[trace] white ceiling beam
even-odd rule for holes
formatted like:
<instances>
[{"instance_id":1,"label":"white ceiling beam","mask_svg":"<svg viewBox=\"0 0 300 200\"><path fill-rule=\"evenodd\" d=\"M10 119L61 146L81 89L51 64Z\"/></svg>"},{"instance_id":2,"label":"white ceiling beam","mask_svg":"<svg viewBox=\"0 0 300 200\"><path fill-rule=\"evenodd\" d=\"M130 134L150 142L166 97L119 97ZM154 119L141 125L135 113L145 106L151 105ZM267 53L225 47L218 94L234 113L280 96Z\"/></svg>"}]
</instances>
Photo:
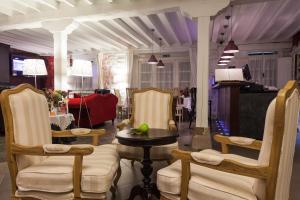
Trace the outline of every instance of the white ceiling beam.
<instances>
[{"instance_id":1,"label":"white ceiling beam","mask_svg":"<svg viewBox=\"0 0 300 200\"><path fill-rule=\"evenodd\" d=\"M15 38L23 40L28 42L32 42L38 44L40 44L49 48L53 48L53 41L52 43L49 39L48 41L46 40L42 40L37 38L33 35L28 35L27 33L19 31L13 30L15 31L12 31L2 32L1 35L6 35L11 36Z\"/></svg>"},{"instance_id":2,"label":"white ceiling beam","mask_svg":"<svg viewBox=\"0 0 300 200\"><path fill-rule=\"evenodd\" d=\"M155 45L160 46L160 42L159 40L155 35L155 30L153 34L152 31L149 27L148 28L145 24L141 19L140 17L130 17L130 18L134 23L139 30L143 33L143 35L153 42L153 44L157 44Z\"/></svg>"},{"instance_id":3,"label":"white ceiling beam","mask_svg":"<svg viewBox=\"0 0 300 200\"><path fill-rule=\"evenodd\" d=\"M5 42L2 43L9 44L14 44L19 46L30 47L34 48L34 47L46 50L47 51L51 52L52 49L43 45L38 44L34 42L25 41L21 39L15 38L11 36L5 35L1 35L0 33L0 40Z\"/></svg>"},{"instance_id":4,"label":"white ceiling beam","mask_svg":"<svg viewBox=\"0 0 300 200\"><path fill-rule=\"evenodd\" d=\"M174 43L175 43L175 41L169 33L167 29L158 16L159 15L153 14L149 15L147 15L148 18L155 28L159 33L162 37L162 38L167 45L170 46Z\"/></svg>"},{"instance_id":5,"label":"white ceiling beam","mask_svg":"<svg viewBox=\"0 0 300 200\"><path fill-rule=\"evenodd\" d=\"M180 40L177 37L176 33L175 33L169 20L166 16L165 13L161 13L159 14L158 15L159 19L161 20L169 34L173 36L172 37L175 41L176 44L181 44Z\"/></svg>"},{"instance_id":6,"label":"white ceiling beam","mask_svg":"<svg viewBox=\"0 0 300 200\"><path fill-rule=\"evenodd\" d=\"M56 10L58 9L58 4L56 0L34 0L37 2L50 8Z\"/></svg>"},{"instance_id":7,"label":"white ceiling beam","mask_svg":"<svg viewBox=\"0 0 300 200\"><path fill-rule=\"evenodd\" d=\"M4 14L11 17L13 15L13 11L10 9L2 7L0 7L0 13Z\"/></svg>"},{"instance_id":8,"label":"white ceiling beam","mask_svg":"<svg viewBox=\"0 0 300 200\"><path fill-rule=\"evenodd\" d=\"M92 0L83 0L86 4L91 5L95 4L94 3L94 1Z\"/></svg>"},{"instance_id":9,"label":"white ceiling beam","mask_svg":"<svg viewBox=\"0 0 300 200\"><path fill-rule=\"evenodd\" d=\"M107 49L112 50L110 49L116 50L120 50L110 43L108 43L104 41L100 38L99 37L95 37L95 35L88 34L87 32L79 28L70 35L71 36L76 35L74 36L78 36L85 40L90 42L95 45L102 47L103 49ZM96 48L99 49L99 47Z\"/></svg>"},{"instance_id":10,"label":"white ceiling beam","mask_svg":"<svg viewBox=\"0 0 300 200\"><path fill-rule=\"evenodd\" d=\"M29 8L36 11L36 12L40 12L42 11L38 8L38 4L36 2L27 0L26 1L22 0L12 0L15 2L19 5Z\"/></svg>"},{"instance_id":11,"label":"white ceiling beam","mask_svg":"<svg viewBox=\"0 0 300 200\"><path fill-rule=\"evenodd\" d=\"M110 33L123 40L132 46L136 48L138 48L142 45L139 43L131 37L124 32L122 30L118 29L111 24L107 21L101 20L103 21L99 21L99 25Z\"/></svg>"},{"instance_id":12,"label":"white ceiling beam","mask_svg":"<svg viewBox=\"0 0 300 200\"><path fill-rule=\"evenodd\" d=\"M190 44L191 45L192 43L192 39L189 28L188 27L185 17L186 16L182 15L184 14L178 11L177 13L176 11L176 13L178 20L179 24L181 28L184 32L187 38L188 44Z\"/></svg>"},{"instance_id":13,"label":"white ceiling beam","mask_svg":"<svg viewBox=\"0 0 300 200\"><path fill-rule=\"evenodd\" d=\"M75 6L76 8L77 2L74 0L58 0L61 2L69 6L74 8Z\"/></svg>"},{"instance_id":14,"label":"white ceiling beam","mask_svg":"<svg viewBox=\"0 0 300 200\"><path fill-rule=\"evenodd\" d=\"M119 19L114 19L112 22L119 26L124 31L130 36L133 38L135 38L138 42L142 44L146 47L149 48L151 46L151 42L137 32L125 22L122 19L118 18Z\"/></svg>"},{"instance_id":15,"label":"white ceiling beam","mask_svg":"<svg viewBox=\"0 0 300 200\"><path fill-rule=\"evenodd\" d=\"M86 22L81 24L80 29L85 31L95 37L97 37L106 43L109 44L113 45L116 48L121 49L125 49L127 48L126 45L121 45L109 36L105 34L101 31L99 31L98 27L96 27L93 23L89 22L90 23Z\"/></svg>"},{"instance_id":16,"label":"white ceiling beam","mask_svg":"<svg viewBox=\"0 0 300 200\"><path fill-rule=\"evenodd\" d=\"M291 31L288 31L289 34L286 34L284 39L291 39L299 30L298 28L294 28L294 27L298 27L299 25L298 20L294 21L292 20L287 21L284 25L282 25L280 29L276 31L272 37L273 40L278 37L282 35L283 35L283 33L287 30L288 30L289 27L292 27ZM299 19L300 15L300 9L298 9L298 11L292 15L291 19ZM293 26L294 23L298 23L297 24Z\"/></svg>"},{"instance_id":17,"label":"white ceiling beam","mask_svg":"<svg viewBox=\"0 0 300 200\"><path fill-rule=\"evenodd\" d=\"M13 3L13 1L6 0L2 0L1 2L1 6L3 9L7 9L18 12L24 15L27 13L26 7L22 6L23 5L15 6Z\"/></svg>"}]
</instances>

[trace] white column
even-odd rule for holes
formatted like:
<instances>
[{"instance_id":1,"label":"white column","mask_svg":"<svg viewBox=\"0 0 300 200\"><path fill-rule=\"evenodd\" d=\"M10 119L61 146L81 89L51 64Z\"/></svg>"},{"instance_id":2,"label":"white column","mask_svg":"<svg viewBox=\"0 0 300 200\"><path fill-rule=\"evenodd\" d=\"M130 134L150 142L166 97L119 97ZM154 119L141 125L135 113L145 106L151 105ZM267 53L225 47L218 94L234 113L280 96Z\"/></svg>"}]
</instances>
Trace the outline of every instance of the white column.
<instances>
[{"instance_id":1,"label":"white column","mask_svg":"<svg viewBox=\"0 0 300 200\"><path fill-rule=\"evenodd\" d=\"M200 127L207 128L208 126L208 89L209 91L208 84L209 62L209 31L210 17L208 16L204 16L202 17L198 17L198 26L197 49L197 93L196 116L196 127Z\"/></svg>"},{"instance_id":2,"label":"white column","mask_svg":"<svg viewBox=\"0 0 300 200\"><path fill-rule=\"evenodd\" d=\"M67 69L68 65L67 54L67 33L64 31L58 31L60 32L55 32L53 33L54 45L54 88L57 89L67 90L68 89L67 78Z\"/></svg>"},{"instance_id":3,"label":"white column","mask_svg":"<svg viewBox=\"0 0 300 200\"><path fill-rule=\"evenodd\" d=\"M68 51L67 44L68 34L70 34L73 30L77 28L79 24L72 19L63 19L65 20L50 21L46 21L42 23L42 26L53 34L54 44L54 89L68 90L68 84L67 69L68 65L67 54L67 49Z\"/></svg>"}]
</instances>

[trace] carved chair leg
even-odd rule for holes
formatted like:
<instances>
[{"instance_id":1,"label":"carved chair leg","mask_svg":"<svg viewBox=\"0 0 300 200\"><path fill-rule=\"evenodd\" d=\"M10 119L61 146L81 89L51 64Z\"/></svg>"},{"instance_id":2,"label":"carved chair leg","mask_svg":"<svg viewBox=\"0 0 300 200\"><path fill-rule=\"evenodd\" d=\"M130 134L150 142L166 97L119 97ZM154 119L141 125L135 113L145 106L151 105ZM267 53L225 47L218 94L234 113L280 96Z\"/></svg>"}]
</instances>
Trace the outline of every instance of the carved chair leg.
<instances>
[{"instance_id":1,"label":"carved chair leg","mask_svg":"<svg viewBox=\"0 0 300 200\"><path fill-rule=\"evenodd\" d=\"M114 186L117 187L117 185L122 173L121 169L121 165L119 165L117 172L117 174L114 181Z\"/></svg>"}]
</instances>

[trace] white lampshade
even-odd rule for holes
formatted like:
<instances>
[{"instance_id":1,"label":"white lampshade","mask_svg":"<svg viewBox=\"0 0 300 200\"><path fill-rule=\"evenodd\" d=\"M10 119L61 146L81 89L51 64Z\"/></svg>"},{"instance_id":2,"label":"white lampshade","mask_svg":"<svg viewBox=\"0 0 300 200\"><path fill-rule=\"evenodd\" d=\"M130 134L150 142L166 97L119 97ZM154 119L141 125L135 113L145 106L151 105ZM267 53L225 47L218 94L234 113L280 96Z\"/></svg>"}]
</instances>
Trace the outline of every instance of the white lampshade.
<instances>
[{"instance_id":1,"label":"white lampshade","mask_svg":"<svg viewBox=\"0 0 300 200\"><path fill-rule=\"evenodd\" d=\"M92 65L91 61L83 60L74 60L73 63L73 65L71 69L71 75L74 76L88 77L92 77L93 76L92 71Z\"/></svg>"},{"instance_id":2,"label":"white lampshade","mask_svg":"<svg viewBox=\"0 0 300 200\"><path fill-rule=\"evenodd\" d=\"M47 75L47 71L44 60L42 59L26 59L24 60L23 75L39 76L43 75Z\"/></svg>"}]
</instances>

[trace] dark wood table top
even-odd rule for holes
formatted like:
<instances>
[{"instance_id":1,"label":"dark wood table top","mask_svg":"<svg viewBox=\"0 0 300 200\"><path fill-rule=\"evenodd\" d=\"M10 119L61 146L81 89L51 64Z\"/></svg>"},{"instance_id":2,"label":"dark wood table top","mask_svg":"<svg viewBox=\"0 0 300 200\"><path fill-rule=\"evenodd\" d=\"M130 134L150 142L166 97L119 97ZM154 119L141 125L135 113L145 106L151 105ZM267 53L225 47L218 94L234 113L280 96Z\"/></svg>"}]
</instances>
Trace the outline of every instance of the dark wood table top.
<instances>
[{"instance_id":1,"label":"dark wood table top","mask_svg":"<svg viewBox=\"0 0 300 200\"><path fill-rule=\"evenodd\" d=\"M117 133L116 138L118 139L119 143L124 145L131 146L139 147L148 146L156 146L170 144L175 143L177 140L178 135L177 131L172 131L164 129L149 129L148 133L142 134L134 134L131 129L126 129Z\"/></svg>"}]
</instances>

